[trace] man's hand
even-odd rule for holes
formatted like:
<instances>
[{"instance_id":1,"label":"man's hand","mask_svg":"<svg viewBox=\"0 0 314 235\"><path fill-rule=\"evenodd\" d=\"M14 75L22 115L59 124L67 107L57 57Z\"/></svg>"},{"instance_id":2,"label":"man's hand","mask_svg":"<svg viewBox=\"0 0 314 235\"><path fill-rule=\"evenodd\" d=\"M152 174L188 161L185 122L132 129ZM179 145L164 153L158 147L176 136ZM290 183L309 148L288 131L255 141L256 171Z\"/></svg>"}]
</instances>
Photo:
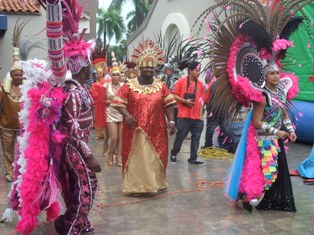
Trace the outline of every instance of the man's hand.
<instances>
[{"instance_id":1,"label":"man's hand","mask_svg":"<svg viewBox=\"0 0 314 235\"><path fill-rule=\"evenodd\" d=\"M194 105L194 101L190 99L185 99L185 100L184 104L189 107L193 107Z\"/></svg>"},{"instance_id":2,"label":"man's hand","mask_svg":"<svg viewBox=\"0 0 314 235\"><path fill-rule=\"evenodd\" d=\"M131 115L129 114L125 116L125 120L127 124L130 128L134 128L137 124L137 123L136 119Z\"/></svg>"},{"instance_id":3,"label":"man's hand","mask_svg":"<svg viewBox=\"0 0 314 235\"><path fill-rule=\"evenodd\" d=\"M175 131L176 129L175 124L171 123L168 123L169 134L172 136L174 133L175 135Z\"/></svg>"},{"instance_id":4,"label":"man's hand","mask_svg":"<svg viewBox=\"0 0 314 235\"><path fill-rule=\"evenodd\" d=\"M87 157L85 161L88 166L93 172L97 172L97 173L101 172L101 168L98 162L93 156L88 156L90 157Z\"/></svg>"},{"instance_id":5,"label":"man's hand","mask_svg":"<svg viewBox=\"0 0 314 235\"><path fill-rule=\"evenodd\" d=\"M296 134L294 133L296 132L291 132L289 136L289 138L291 142L295 142L297 138Z\"/></svg>"}]
</instances>

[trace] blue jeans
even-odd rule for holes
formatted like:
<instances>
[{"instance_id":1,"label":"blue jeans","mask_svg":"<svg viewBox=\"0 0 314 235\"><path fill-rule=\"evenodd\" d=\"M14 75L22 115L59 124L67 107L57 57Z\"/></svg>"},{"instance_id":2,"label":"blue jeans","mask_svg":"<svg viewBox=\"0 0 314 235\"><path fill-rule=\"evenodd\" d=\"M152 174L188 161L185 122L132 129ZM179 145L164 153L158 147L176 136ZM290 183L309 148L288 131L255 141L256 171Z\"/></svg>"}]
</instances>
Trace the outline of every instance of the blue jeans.
<instances>
[{"instance_id":1,"label":"blue jeans","mask_svg":"<svg viewBox=\"0 0 314 235\"><path fill-rule=\"evenodd\" d=\"M189 161L193 161L197 160L197 152L199 147L199 143L204 124L202 120L196 120L185 118L178 118L177 121L177 130L176 136L173 147L171 151L171 155L175 155L176 156L180 151L183 142L189 132L191 132L190 156Z\"/></svg>"},{"instance_id":2,"label":"blue jeans","mask_svg":"<svg viewBox=\"0 0 314 235\"><path fill-rule=\"evenodd\" d=\"M205 143L205 147L212 147L213 145L213 136L216 128L219 124L219 123L218 119L213 116L209 117L208 115L207 120L206 126Z\"/></svg>"},{"instance_id":3,"label":"blue jeans","mask_svg":"<svg viewBox=\"0 0 314 235\"><path fill-rule=\"evenodd\" d=\"M223 132L223 135L218 136L218 141L220 149L221 148L223 148L231 152L235 153L242 134L242 132L244 125L244 121L236 122L231 123L227 121L224 121L224 122L220 124L220 129L221 135ZM226 140L224 139L227 138Z\"/></svg>"}]
</instances>

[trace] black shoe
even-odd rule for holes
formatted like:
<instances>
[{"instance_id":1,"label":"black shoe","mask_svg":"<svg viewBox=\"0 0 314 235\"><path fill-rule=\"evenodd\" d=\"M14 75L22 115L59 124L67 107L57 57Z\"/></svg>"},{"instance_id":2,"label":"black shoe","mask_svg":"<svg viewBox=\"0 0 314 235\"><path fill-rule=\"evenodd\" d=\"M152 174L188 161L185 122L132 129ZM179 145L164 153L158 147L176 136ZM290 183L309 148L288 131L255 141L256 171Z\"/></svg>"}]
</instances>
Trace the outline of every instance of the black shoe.
<instances>
[{"instance_id":1,"label":"black shoe","mask_svg":"<svg viewBox=\"0 0 314 235\"><path fill-rule=\"evenodd\" d=\"M171 155L170 158L171 162L176 163L177 161L177 159L175 155Z\"/></svg>"},{"instance_id":2,"label":"black shoe","mask_svg":"<svg viewBox=\"0 0 314 235\"><path fill-rule=\"evenodd\" d=\"M201 165L206 165L206 163L196 160L190 161L192 160L188 160L189 165L190 164Z\"/></svg>"},{"instance_id":3,"label":"black shoe","mask_svg":"<svg viewBox=\"0 0 314 235\"><path fill-rule=\"evenodd\" d=\"M252 206L248 203L250 202L242 202L243 208L249 212L252 212Z\"/></svg>"}]
</instances>

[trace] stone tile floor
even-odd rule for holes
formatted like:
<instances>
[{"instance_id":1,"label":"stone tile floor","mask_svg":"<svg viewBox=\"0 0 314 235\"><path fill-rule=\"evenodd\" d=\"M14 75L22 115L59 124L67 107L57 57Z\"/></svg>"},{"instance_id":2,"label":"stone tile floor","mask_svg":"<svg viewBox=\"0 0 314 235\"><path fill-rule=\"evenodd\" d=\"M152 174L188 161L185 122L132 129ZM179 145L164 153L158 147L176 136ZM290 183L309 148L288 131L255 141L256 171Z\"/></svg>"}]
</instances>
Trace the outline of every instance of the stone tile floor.
<instances>
[{"instance_id":1,"label":"stone tile floor","mask_svg":"<svg viewBox=\"0 0 314 235\"><path fill-rule=\"evenodd\" d=\"M169 185L168 191L155 195L148 195L140 197L132 197L121 193L121 168L108 166L102 152L102 141L96 140L91 141L91 145L95 154L102 165L102 172L98 174L99 188L94 207L90 214L90 218L96 230L95 234L116 235L192 235L196 234L205 235L262 234L276 234L280 235L299 234L305 235L314 233L314 186L304 185L301 178L293 176L292 180L297 209L297 213L270 211L259 211L253 210L253 213L248 213L239 205L230 205L227 199L223 195L222 188L214 187L207 189L204 186L211 182L222 181L230 162L226 160L205 159L206 166L189 165L187 162L190 140L186 138L176 164L169 163L167 170L167 177ZM288 160L290 169L294 169L309 155L312 146L300 143L289 144ZM0 175L0 214L7 206L7 195L10 190L10 184L5 182L2 169ZM51 223L41 223L37 230L32 235L57 235ZM0 224L0 235L14 234L14 229L17 219L16 214L13 223ZM204 180L203 190L198 190L198 180ZM174 137L170 137L169 145L171 149ZM40 221L44 221L45 215L41 214Z\"/></svg>"}]
</instances>

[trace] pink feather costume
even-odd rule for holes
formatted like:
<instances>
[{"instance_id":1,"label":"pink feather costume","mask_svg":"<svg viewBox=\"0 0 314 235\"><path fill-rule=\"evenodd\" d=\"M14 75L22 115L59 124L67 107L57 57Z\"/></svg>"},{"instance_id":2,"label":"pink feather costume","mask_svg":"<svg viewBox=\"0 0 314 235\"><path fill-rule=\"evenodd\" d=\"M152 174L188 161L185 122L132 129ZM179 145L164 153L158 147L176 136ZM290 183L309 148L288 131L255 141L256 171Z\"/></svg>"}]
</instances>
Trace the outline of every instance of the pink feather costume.
<instances>
[{"instance_id":1,"label":"pink feather costume","mask_svg":"<svg viewBox=\"0 0 314 235\"><path fill-rule=\"evenodd\" d=\"M289 36L295 31L306 16L301 12L303 18L294 14L311 1L295 0L288 4L279 0L272 1L234 0L230 1L219 0L204 11L194 24L195 28L199 26L199 32L204 24L208 32L207 38L209 46L207 51L209 62L205 68L211 70L216 78L215 89L211 95L210 105L212 110L222 120L232 121L242 106L248 107L252 103L266 103L262 119L255 119L254 126L252 120L246 120L244 131L235 158L228 175L225 192L227 197L233 201L242 200L245 209L250 210L259 203L258 209L273 210L296 211L286 158L283 145L276 135L284 123L289 135L294 138L292 123L284 113L285 108L292 117L291 108L286 100L291 100L298 91L298 80L295 75L282 72L281 61L285 56L287 49L294 44L289 40ZM266 76L269 71L281 72L276 94L272 94L266 86ZM264 133L256 128L261 123ZM261 198L265 192L264 200L260 202L256 198ZM251 111L249 117L253 117Z\"/></svg>"}]
</instances>

